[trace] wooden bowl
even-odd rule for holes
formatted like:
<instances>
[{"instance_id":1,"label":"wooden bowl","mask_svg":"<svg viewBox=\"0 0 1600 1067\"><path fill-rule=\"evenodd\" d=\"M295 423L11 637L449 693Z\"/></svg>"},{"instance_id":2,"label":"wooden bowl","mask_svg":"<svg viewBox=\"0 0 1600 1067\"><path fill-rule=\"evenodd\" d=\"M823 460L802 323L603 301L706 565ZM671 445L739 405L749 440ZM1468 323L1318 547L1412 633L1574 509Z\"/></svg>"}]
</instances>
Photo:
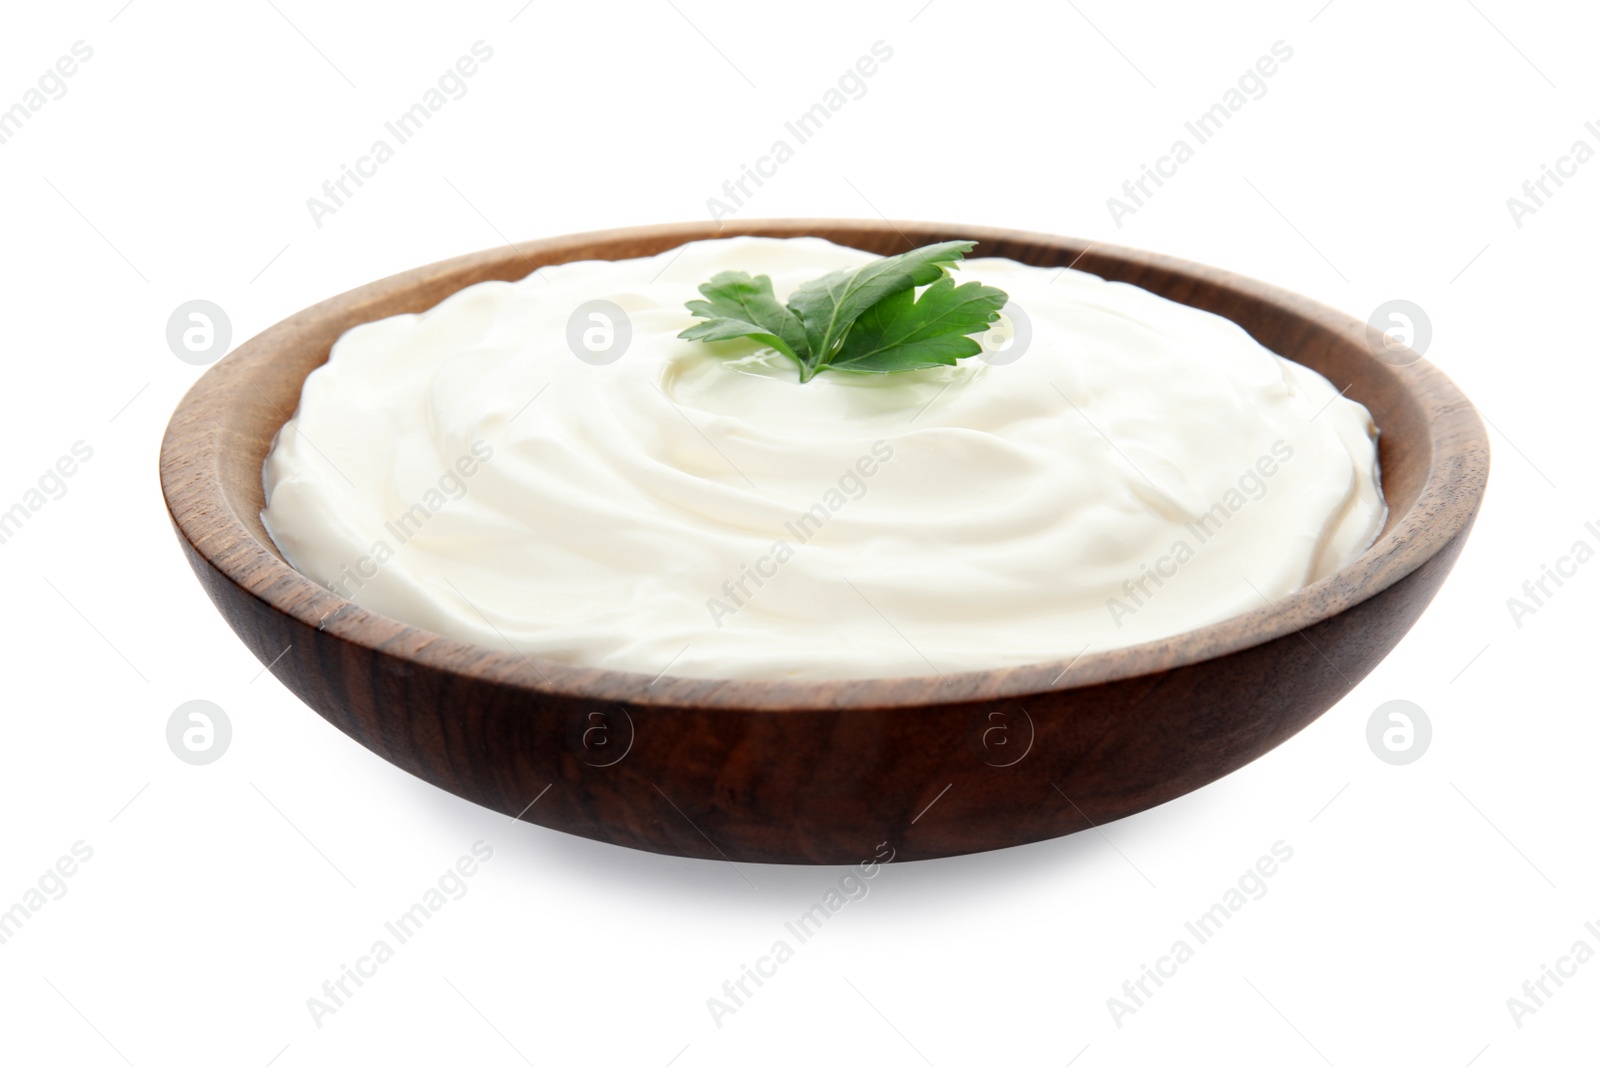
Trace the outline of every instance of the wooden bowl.
<instances>
[{"instance_id":1,"label":"wooden bowl","mask_svg":"<svg viewBox=\"0 0 1600 1067\"><path fill-rule=\"evenodd\" d=\"M1373 329L1348 315L1254 280L1155 254L1023 232L943 224L824 220L676 224L567 236L467 255L377 281L304 310L248 341L204 374L175 410L161 448L161 486L182 548L205 589L244 644L308 705L362 744L417 777L491 809L569 833L654 852L737 861L844 864L870 860L886 841L900 860L950 856L1053 838L1126 816L1187 793L1257 758L1309 724L1364 677L1416 621L1455 561L1477 513L1488 476L1488 440L1474 409L1449 379L1425 361L1399 367L1372 354ZM1267 347L1315 369L1369 408L1381 429L1380 458L1390 516L1376 544L1334 575L1257 610L1164 641L1035 665L931 677L821 682L702 680L577 667L448 638L360 608L289 568L262 527L262 464L274 435L296 408L303 381L348 327L387 316L425 310L470 283L525 277L536 265L650 255L695 239L735 235L816 236L885 255L938 240L977 239L973 256L1002 256L1037 265L1069 265L1232 318Z\"/></svg>"}]
</instances>

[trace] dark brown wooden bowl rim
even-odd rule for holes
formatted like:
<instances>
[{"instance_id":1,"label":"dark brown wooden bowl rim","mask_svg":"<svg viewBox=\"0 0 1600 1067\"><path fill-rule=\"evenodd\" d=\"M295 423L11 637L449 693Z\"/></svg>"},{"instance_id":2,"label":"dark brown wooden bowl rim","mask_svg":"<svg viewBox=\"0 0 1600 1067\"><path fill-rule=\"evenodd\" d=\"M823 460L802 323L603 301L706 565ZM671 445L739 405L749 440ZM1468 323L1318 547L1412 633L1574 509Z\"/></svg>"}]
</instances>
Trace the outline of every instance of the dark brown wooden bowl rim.
<instances>
[{"instance_id":1,"label":"dark brown wooden bowl rim","mask_svg":"<svg viewBox=\"0 0 1600 1067\"><path fill-rule=\"evenodd\" d=\"M1486 433L1472 406L1442 372L1426 361L1377 368L1422 408L1430 450L1425 482L1411 507L1391 516L1376 544L1344 567L1305 589L1243 614L1160 641L1022 666L938 675L838 681L763 681L686 678L582 667L486 647L426 631L353 604L289 567L263 533L258 516L241 516L226 490L222 469L230 411L218 401L239 378L264 380L272 374L272 357L316 322L341 317L442 276L461 278L463 286L521 265L536 266L598 256L572 253L610 244L668 249L692 240L748 234L787 237L826 233L880 241L888 233L916 245L961 237L980 241L975 257L1007 245L1051 248L1082 269L1120 262L1231 289L1366 346L1372 328L1351 316L1263 282L1151 252L995 227L867 220L751 220L735 224L681 223L567 235L465 255L373 282L310 307L257 335L206 371L178 404L163 440L160 462L163 491L175 529L212 567L265 604L330 637L469 677L549 693L644 706L763 711L911 707L1043 694L1151 674L1239 651L1301 631L1380 592L1424 565L1474 518L1486 483L1487 463L1458 462L1463 453L1489 454Z\"/></svg>"}]
</instances>

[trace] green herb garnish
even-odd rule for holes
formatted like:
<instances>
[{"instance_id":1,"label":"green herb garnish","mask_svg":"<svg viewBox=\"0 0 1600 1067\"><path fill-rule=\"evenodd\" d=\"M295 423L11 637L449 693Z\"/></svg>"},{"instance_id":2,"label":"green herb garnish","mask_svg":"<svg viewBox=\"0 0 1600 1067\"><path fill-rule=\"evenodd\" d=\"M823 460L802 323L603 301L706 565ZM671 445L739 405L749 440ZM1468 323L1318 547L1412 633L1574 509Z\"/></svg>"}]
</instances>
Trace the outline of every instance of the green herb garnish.
<instances>
[{"instance_id":1,"label":"green herb garnish","mask_svg":"<svg viewBox=\"0 0 1600 1067\"><path fill-rule=\"evenodd\" d=\"M738 271L721 272L698 289L705 299L689 301L685 307L702 321L678 334L681 339L710 341L750 337L794 360L804 383L825 369L875 373L891 373L954 365L957 360L979 354L983 346L969 335L986 330L1009 299L1004 291L972 281L958 286L948 273L977 242L953 241L930 245L857 268L837 271L799 287L784 306L774 296L770 277Z\"/></svg>"}]
</instances>

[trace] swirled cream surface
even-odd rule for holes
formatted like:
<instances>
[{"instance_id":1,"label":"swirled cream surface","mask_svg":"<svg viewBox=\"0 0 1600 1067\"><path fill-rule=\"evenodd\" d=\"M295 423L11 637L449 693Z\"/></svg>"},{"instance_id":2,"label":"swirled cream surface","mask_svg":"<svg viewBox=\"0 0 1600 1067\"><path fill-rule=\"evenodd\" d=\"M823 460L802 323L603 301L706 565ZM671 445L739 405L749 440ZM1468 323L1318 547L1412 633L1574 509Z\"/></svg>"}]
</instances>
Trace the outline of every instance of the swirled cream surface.
<instances>
[{"instance_id":1,"label":"swirled cream surface","mask_svg":"<svg viewBox=\"0 0 1600 1067\"><path fill-rule=\"evenodd\" d=\"M428 311L364 324L345 333L306 384L265 465L265 527L294 567L362 606L444 635L576 664L699 677L832 679L945 673L1050 660L1157 639L1244 612L1329 574L1370 544L1385 518L1370 414L1311 370L1271 353L1230 321L1091 274L979 257L957 274L1009 292L1008 312L982 339L987 351L954 367L881 376L827 372L802 385L792 363L752 341L680 341L698 285L725 269L770 275L780 300L805 281L876 257L821 240L745 238L696 242L651 258L547 266L522 281L475 284Z\"/></svg>"}]
</instances>

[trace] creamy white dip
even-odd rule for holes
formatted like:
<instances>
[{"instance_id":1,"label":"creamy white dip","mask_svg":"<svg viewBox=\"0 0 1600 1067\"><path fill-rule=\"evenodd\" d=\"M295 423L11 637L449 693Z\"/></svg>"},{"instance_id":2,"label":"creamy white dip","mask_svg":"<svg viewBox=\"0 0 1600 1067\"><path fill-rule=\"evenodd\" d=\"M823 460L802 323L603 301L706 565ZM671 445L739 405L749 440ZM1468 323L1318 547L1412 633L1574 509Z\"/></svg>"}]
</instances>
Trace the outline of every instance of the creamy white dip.
<instances>
[{"instance_id":1,"label":"creamy white dip","mask_svg":"<svg viewBox=\"0 0 1600 1067\"><path fill-rule=\"evenodd\" d=\"M999 259L969 259L957 275L1008 291L1008 315L983 338L990 351L951 368L879 376L826 372L802 385L792 363L748 340L707 344L674 338L696 320L683 308L700 284L724 269L770 275L780 300L805 281L876 257L821 240L746 238L698 242L649 258L554 265L515 283L487 282L460 291L429 311L357 326L310 377L265 466L265 528L294 567L364 607L449 636L577 664L700 677L825 679L946 673L1061 658L1162 638L1255 608L1331 573L1371 543L1384 519L1371 417L1317 374L1262 347L1234 323L1122 283Z\"/></svg>"}]
</instances>

